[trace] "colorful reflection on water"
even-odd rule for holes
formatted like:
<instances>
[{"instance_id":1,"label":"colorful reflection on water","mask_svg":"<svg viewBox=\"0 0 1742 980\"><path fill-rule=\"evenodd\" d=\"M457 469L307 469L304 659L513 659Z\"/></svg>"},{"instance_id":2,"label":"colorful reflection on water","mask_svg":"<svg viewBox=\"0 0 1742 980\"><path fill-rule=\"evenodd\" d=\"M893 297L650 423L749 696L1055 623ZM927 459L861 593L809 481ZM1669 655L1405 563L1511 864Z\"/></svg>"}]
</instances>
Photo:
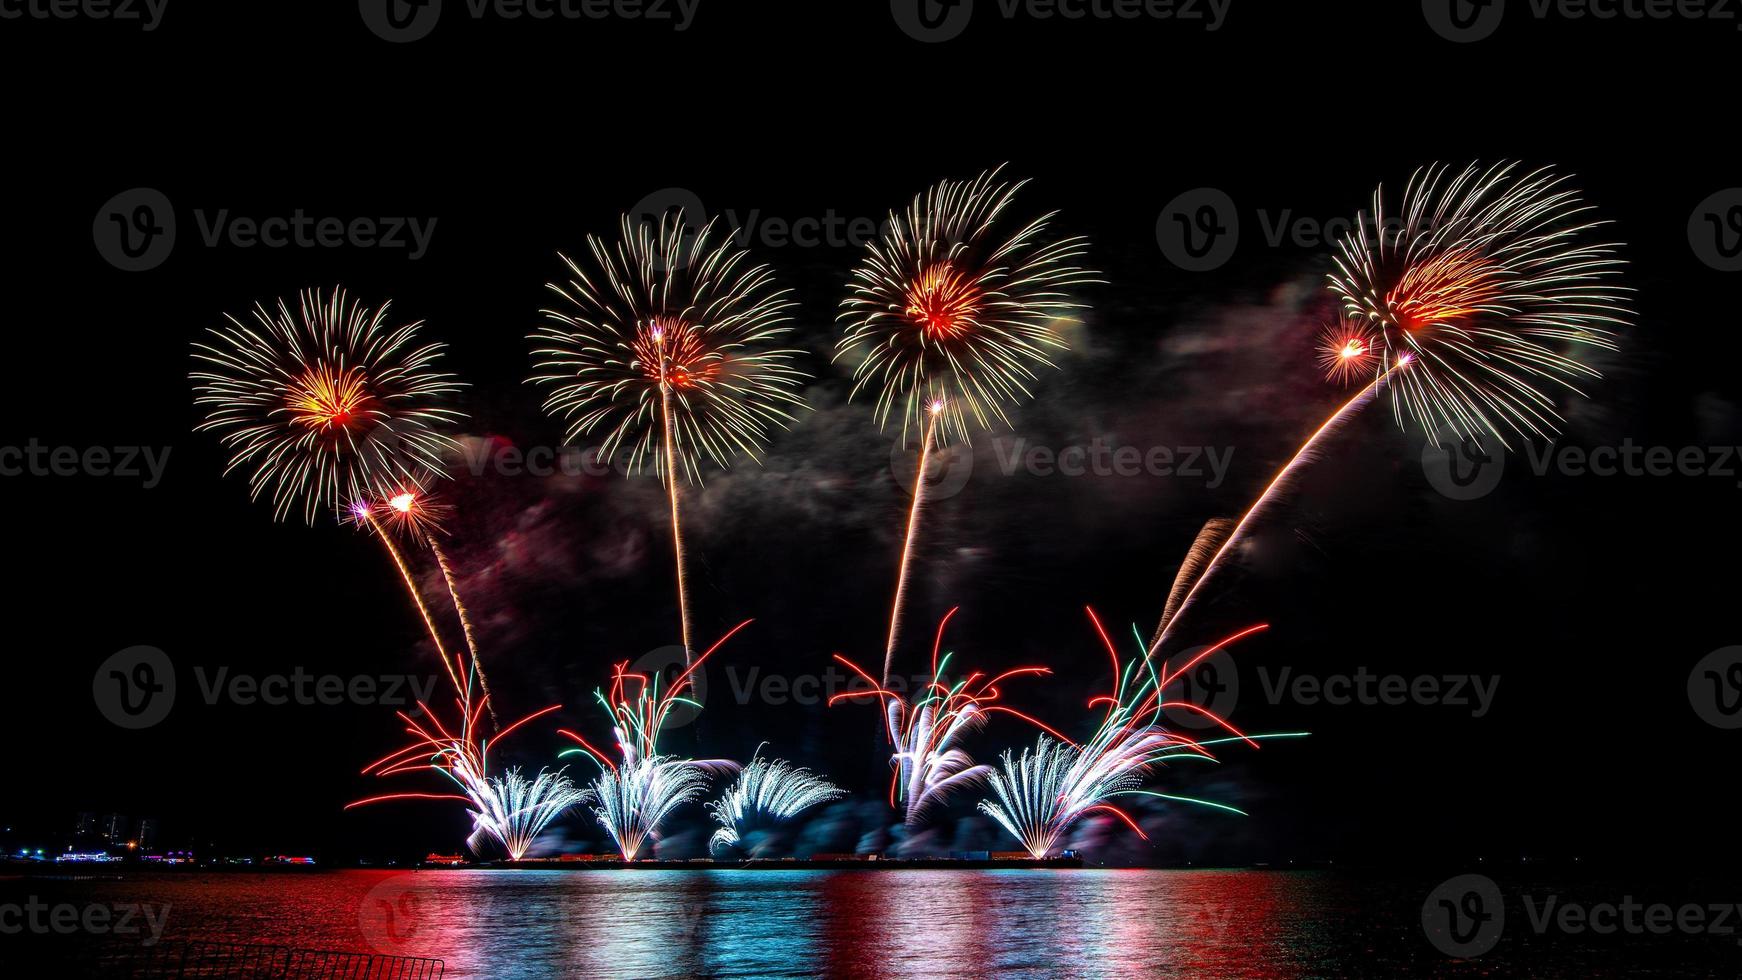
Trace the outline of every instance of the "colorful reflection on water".
<instances>
[{"instance_id":1,"label":"colorful reflection on water","mask_svg":"<svg viewBox=\"0 0 1742 980\"><path fill-rule=\"evenodd\" d=\"M1448 961L1422 938L1420 882L1314 872L1099 870L923 871L357 871L299 874L140 874L117 879L28 883L28 890L58 900L149 903L170 908L164 941L201 940L439 957L449 978L845 976L849 977L1072 976L1321 977L1509 975L1523 963L1532 976L1587 976L1617 968L1616 950L1574 942L1547 943L1521 934L1478 962ZM1734 957L1736 949L1702 944L1673 952Z\"/></svg>"}]
</instances>

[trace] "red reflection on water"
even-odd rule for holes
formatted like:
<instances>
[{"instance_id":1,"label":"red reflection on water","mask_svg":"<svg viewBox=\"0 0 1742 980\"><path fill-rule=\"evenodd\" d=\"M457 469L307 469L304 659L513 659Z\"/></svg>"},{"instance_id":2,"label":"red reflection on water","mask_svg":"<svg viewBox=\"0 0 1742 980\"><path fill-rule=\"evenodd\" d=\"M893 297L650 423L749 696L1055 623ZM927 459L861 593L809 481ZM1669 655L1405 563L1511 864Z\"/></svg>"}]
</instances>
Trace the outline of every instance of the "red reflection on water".
<instances>
[{"instance_id":1,"label":"red reflection on water","mask_svg":"<svg viewBox=\"0 0 1742 980\"><path fill-rule=\"evenodd\" d=\"M1079 976L1299 977L1325 974L1325 881L1316 876L1244 871L1173 872L1080 870L818 872L814 871L452 871L351 871L299 874L158 874L60 885L75 897L169 905L166 941L195 939L441 958L449 980L562 976L638 977L688 975L747 977L819 975L908 978L1018 973Z\"/></svg>"}]
</instances>

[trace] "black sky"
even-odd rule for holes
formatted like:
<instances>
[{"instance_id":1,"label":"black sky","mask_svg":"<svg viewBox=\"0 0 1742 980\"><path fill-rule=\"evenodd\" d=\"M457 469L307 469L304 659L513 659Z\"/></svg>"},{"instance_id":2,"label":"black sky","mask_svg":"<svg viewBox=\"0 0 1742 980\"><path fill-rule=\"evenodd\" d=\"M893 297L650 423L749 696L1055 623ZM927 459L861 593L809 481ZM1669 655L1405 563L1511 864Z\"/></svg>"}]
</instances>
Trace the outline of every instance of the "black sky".
<instances>
[{"instance_id":1,"label":"black sky","mask_svg":"<svg viewBox=\"0 0 1742 980\"><path fill-rule=\"evenodd\" d=\"M466 434L524 448L560 442L526 377L527 342L559 260L653 190L687 187L715 214L880 217L932 182L1009 160L1027 210L1059 210L1058 229L1087 235L1104 278L1070 352L1005 431L978 440L972 480L933 510L910 618L916 636L957 604L952 646L978 666L1050 663L1058 678L1008 691L1012 703L1077 730L1107 671L1081 608L1150 630L1177 562L1205 518L1236 514L1336 400L1310 360L1329 248L1265 242L1264 219L1344 218L1426 162L1510 158L1569 170L1626 243L1641 321L1570 418L1565 445L1737 445L1734 283L1689 250L1688 215L1709 193L1739 183L1719 111L1737 38L1724 24L1509 22L1493 40L1457 47L1433 35L1412 3L1378 15L1323 5L1240 6L1216 34L1164 23L1003 23L987 12L958 41L922 46L896 30L885 5L705 3L694 28L678 35L642 24L473 23L451 14L428 40L393 47L366 32L350 4L263 3L170 13L148 36L112 24L0 21L12 195L0 231L9 383L0 387L0 445L173 446L161 486L120 479L8 477L8 709L15 761L0 813L20 825L58 828L80 809L157 814L170 834L239 849L354 854L453 846L464 820L440 807L343 814L341 804L381 788L354 773L398 741L382 708L203 705L193 670L386 674L431 669L414 621L374 544L335 526L274 525L194 424L187 349L203 329L260 301L335 284L427 324L468 383ZM1420 432L1396 427L1385 405L1356 421L1198 611L1193 644L1261 619L1273 628L1239 653L1247 670L1500 675L1494 709L1269 705L1253 672L1234 720L1253 730L1311 729L1311 739L1164 778L1182 792L1237 801L1252 817L1172 816L1153 848L1123 846L1122 860L1215 861L1464 857L1712 858L1737 736L1700 722L1685 693L1693 663L1737 639L1727 555L1737 532L1737 478L1535 476L1517 455L1499 489L1477 502L1444 500L1423 477ZM767 465L713 475L691 512L698 635L757 618L720 656L700 729L710 753L745 757L761 740L872 798L872 708L734 703L729 676L821 673L835 652L876 661L905 495L891 478L890 445L825 356L855 248L753 245L800 297L799 344L815 352L814 412L774 442ZM455 545L505 712L565 702L564 723L602 736L590 693L612 664L673 641L674 616L658 489L650 480L474 476L457 472ZM436 217L427 257L385 250L204 247L193 212L275 215ZM1014 438L1056 447L1093 441L1233 451L1226 480L1002 475L996 457ZM91 702L91 672L112 652L157 645L176 662L181 693L171 719L141 734L112 727ZM116 192L161 189L182 224L176 251L160 269L129 275L106 264L92 245L91 217ZM1232 262L1210 274L1174 269L1155 242L1156 217L1177 193L1219 187L1239 205L1244 237ZM516 737L507 757L539 766L560 744L545 730ZM1009 724L973 743L981 759L1029 735Z\"/></svg>"}]
</instances>

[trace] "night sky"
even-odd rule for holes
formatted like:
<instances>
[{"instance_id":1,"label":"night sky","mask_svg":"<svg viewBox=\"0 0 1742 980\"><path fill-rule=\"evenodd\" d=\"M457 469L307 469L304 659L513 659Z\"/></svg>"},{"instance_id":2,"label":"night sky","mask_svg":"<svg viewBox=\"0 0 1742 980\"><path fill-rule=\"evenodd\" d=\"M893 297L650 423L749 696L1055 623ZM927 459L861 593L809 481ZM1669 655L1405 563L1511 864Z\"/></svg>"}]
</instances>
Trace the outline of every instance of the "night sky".
<instances>
[{"instance_id":1,"label":"night sky","mask_svg":"<svg viewBox=\"0 0 1742 980\"><path fill-rule=\"evenodd\" d=\"M274 523L197 422L187 377L195 338L255 303L337 285L450 343L469 447L558 447L564 427L541 413L526 341L569 254L656 190L686 188L714 215L755 225L747 242L798 296L795 344L811 352L810 412L773 440L766 460L711 472L686 513L698 640L755 618L711 663L707 712L679 737L709 755L746 759L760 741L860 794L844 823L877 824L884 781L871 706L776 703L742 685L825 674L835 653L877 664L906 503L891 446L828 352L858 246L785 244L768 219L880 219L930 184L1009 161L1024 215L1057 209L1056 230L1086 236L1106 284L1081 290L1090 310L1009 430L977 436L966 483L930 509L913 584L904 672L917 671L932 624L959 605L946 645L979 669L1046 663L1055 677L1007 686L1007 702L1080 734L1109 669L1082 608L1091 604L1121 635L1152 630L1178 562L1206 518L1236 515L1340 398L1312 363L1332 248L1305 235L1267 241L1275 222L1345 220L1424 163L1508 159L1570 171L1623 243L1639 315L1584 400L1568 399L1563 447L1741 445L1733 277L1703 264L1688 240L1695 206L1738 181L1717 112L1736 38L1723 23L1535 23L1522 6L1493 39L1458 47L1433 34L1413 3L1383 14L1237 2L1219 32L1163 22L1003 22L990 2L962 38L929 46L906 37L882 3L706 3L685 33L644 23L472 22L457 3L427 40L391 46L366 31L351 4L261 3L169 12L156 32L92 22L0 21L11 195L0 231L8 383L0 387L0 446L171 447L163 479L8 476L6 709L14 752L0 817L47 840L83 810L158 816L167 839L214 851L362 857L456 849L467 825L458 805L409 803L347 814L342 804L377 791L436 789L435 776L380 783L356 773L401 742L389 708L205 704L196 672L431 676L437 665L381 549L352 529ZM1695 662L1738 640L1730 564L1742 459L1723 477L1537 474L1521 448L1492 494L1464 502L1437 493L1422 467L1423 432L1396 424L1386 400L1355 420L1198 606L1176 650L1264 621L1272 628L1239 648L1242 728L1314 734L1157 777L1159 788L1232 802L1252 815L1146 809L1151 845L1109 831L1096 856L1125 863L1571 859L1620 862L1724 858L1736 734L1702 722L1686 692ZM561 724L606 739L593 692L613 665L677 641L663 494L652 477L475 474L458 460L451 484L453 550L504 716L562 702ZM199 217L291 215L436 218L425 256L399 249L206 246ZM1361 670L1406 677L1499 676L1493 706L1272 704L1265 692L1285 668L1322 678ZM1228 464L1222 477L1010 474L999 464L1019 438L1029 446L1209 447ZM92 702L92 672L118 649L160 647L176 665L178 702L165 722L139 733L112 726ZM168 196L179 224L173 255L150 272L120 272L93 247L92 218L113 195L144 186ZM1157 245L1157 219L1175 196L1208 186L1233 199L1242 229L1233 259L1209 273L1179 270ZM967 795L938 824L939 843L1003 846ZM562 744L550 725L524 730L503 747L504 762L549 765ZM969 742L982 762L1032 734L1006 718ZM564 825L573 847L599 849L600 834L578 815ZM674 854L705 826L699 806L678 819ZM1676 51L1672 77L1640 50Z\"/></svg>"}]
</instances>

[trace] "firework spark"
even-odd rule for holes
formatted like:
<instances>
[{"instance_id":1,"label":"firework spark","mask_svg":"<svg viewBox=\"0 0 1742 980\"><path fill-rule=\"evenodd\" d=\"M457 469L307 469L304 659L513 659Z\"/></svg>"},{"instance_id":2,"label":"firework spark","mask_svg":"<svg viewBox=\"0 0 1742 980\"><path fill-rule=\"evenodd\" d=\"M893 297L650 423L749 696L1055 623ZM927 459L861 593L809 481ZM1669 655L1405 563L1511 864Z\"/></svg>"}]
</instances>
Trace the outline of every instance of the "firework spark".
<instances>
[{"instance_id":1,"label":"firework spark","mask_svg":"<svg viewBox=\"0 0 1742 980\"><path fill-rule=\"evenodd\" d=\"M907 522L887 640L883 682L888 681L898 640L911 562L923 504L926 470L933 448L952 439L969 442L971 426L989 427L993 419L1009 425L1004 406L1027 400L1037 369L1052 366L1051 354L1065 346L1056 328L1084 306L1069 296L1070 287L1099 281L1095 273L1076 264L1087 251L1083 237L1049 240L1046 233L1056 211L1017 226L1005 214L1024 182L1002 180L1000 166L969 181L945 180L914 199L904 214L891 214L886 236L869 244L839 318L846 325L836 347L836 360L858 357L850 398L871 387L877 389L876 416L881 426L900 416L904 443L910 426L921 430L920 460Z\"/></svg>"},{"instance_id":2,"label":"firework spark","mask_svg":"<svg viewBox=\"0 0 1742 980\"><path fill-rule=\"evenodd\" d=\"M1397 416L1414 418L1435 440L1446 429L1463 438L1492 437L1507 446L1508 434L1551 438L1562 424L1552 396L1558 389L1580 394L1577 384L1601 375L1579 357L1585 352L1616 349L1614 332L1630 322L1630 291L1616 282L1624 263L1616 257L1619 245L1591 240L1604 223L1590 217L1591 208L1565 178L1546 168L1521 174L1513 164L1471 165L1460 171L1438 164L1417 171L1406 185L1396 221L1387 218L1383 188L1374 192L1371 214L1360 214L1352 231L1338 243L1337 267L1329 283L1351 321L1372 331L1385 353L1378 363L1397 364L1408 354L1415 366L1398 376L1391 392Z\"/></svg>"},{"instance_id":3,"label":"firework spark","mask_svg":"<svg viewBox=\"0 0 1742 980\"><path fill-rule=\"evenodd\" d=\"M653 228L621 218L621 239L614 245L589 235L592 271L563 256L572 277L567 284L547 286L565 301L566 309L542 311L549 323L534 333L535 383L551 385L544 409L568 422L568 440L603 432L599 455L606 459L628 446L630 472L638 471L649 457L667 489L685 657L693 652L677 473L699 484L703 459L725 468L736 453L758 458L772 431L787 426L804 403L797 393L809 376L793 364L802 351L773 347L790 332L791 293L776 287L770 267L757 264L725 234L716 238L712 221L697 234L686 225L682 211L672 211Z\"/></svg>"},{"instance_id":4,"label":"firework spark","mask_svg":"<svg viewBox=\"0 0 1742 980\"><path fill-rule=\"evenodd\" d=\"M1010 714L1050 732L1050 728L1031 716L996 702L1002 697L1001 684L1011 677L1051 674L1047 667L1022 667L990 677L978 671L951 685L944 679L951 655L940 656L943 633L957 610L952 608L941 620L933 647L931 681L915 693L912 704L880 684L855 663L837 653L834 658L868 682L870 688L833 695L828 703L873 696L884 700L887 738L894 747L889 805L902 809L906 825L916 826L930 806L985 777L990 767L978 765L958 745L967 734L984 725L994 713Z\"/></svg>"},{"instance_id":5,"label":"firework spark","mask_svg":"<svg viewBox=\"0 0 1742 980\"><path fill-rule=\"evenodd\" d=\"M206 411L196 430L217 432L231 458L225 472L247 470L252 497L271 496L275 520L300 507L309 524L321 508L337 509L398 484L420 484L443 473L443 457L458 446L442 429L465 417L443 403L463 386L451 375L435 369L445 345L419 342L421 322L389 327L387 303L373 312L335 288L329 299L317 291L303 292L296 314L281 298L274 311L258 304L251 324L228 316L229 326L209 329L208 342L195 344L195 403Z\"/></svg>"},{"instance_id":6,"label":"firework spark","mask_svg":"<svg viewBox=\"0 0 1742 980\"><path fill-rule=\"evenodd\" d=\"M348 803L346 809L387 801L407 799L432 799L455 800L470 804L476 820L479 815L505 815L512 812L490 802L503 799L489 777L489 754L492 746L535 719L561 709L556 704L526 716L501 729L494 739L485 737L480 722L489 705L487 696L470 701L467 688L455 697L460 721L455 725L446 724L428 705L420 701L417 716L397 712L413 740L407 745L363 768L362 774L387 777L425 770L436 772L452 783L458 793L390 793Z\"/></svg>"},{"instance_id":7,"label":"firework spark","mask_svg":"<svg viewBox=\"0 0 1742 980\"><path fill-rule=\"evenodd\" d=\"M473 811L474 831L467 842L475 853L480 853L483 840L495 840L513 861L521 860L549 824L582 800L584 792L573 785L566 775L541 771L530 781L523 777L518 769L510 769L504 776L487 779L473 800L480 806Z\"/></svg>"},{"instance_id":8,"label":"firework spark","mask_svg":"<svg viewBox=\"0 0 1742 980\"><path fill-rule=\"evenodd\" d=\"M785 821L813 806L846 796L845 792L823 778L783 760L770 761L760 757L760 748L720 800L705 805L721 828L710 839L710 851L741 845L751 826L759 821Z\"/></svg>"}]
</instances>

